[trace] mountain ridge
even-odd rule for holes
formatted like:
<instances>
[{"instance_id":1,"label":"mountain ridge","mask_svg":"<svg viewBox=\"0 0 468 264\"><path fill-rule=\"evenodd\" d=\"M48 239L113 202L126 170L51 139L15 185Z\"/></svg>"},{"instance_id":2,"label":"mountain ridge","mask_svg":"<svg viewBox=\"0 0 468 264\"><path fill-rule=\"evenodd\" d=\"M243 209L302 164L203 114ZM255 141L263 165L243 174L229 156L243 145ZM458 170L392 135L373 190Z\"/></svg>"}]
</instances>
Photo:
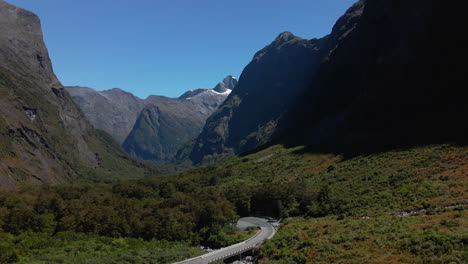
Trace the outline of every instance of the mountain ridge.
<instances>
[{"instance_id":1,"label":"mountain ridge","mask_svg":"<svg viewBox=\"0 0 468 264\"><path fill-rule=\"evenodd\" d=\"M177 98L168 97L156 95L150 95L144 99L138 97L129 92L119 88L115 88L99 91L89 87L73 86L69 86L64 88L71 94L72 98L80 107L89 122L96 128L104 131L110 134L119 144L123 144L125 140L131 132L141 112L150 104L157 104L169 100L184 100L204 92L213 90L202 88L186 92ZM220 86L225 81L229 82L234 77L228 76L219 84L216 87ZM232 85L227 85L226 87L233 89Z\"/></svg>"}]
</instances>

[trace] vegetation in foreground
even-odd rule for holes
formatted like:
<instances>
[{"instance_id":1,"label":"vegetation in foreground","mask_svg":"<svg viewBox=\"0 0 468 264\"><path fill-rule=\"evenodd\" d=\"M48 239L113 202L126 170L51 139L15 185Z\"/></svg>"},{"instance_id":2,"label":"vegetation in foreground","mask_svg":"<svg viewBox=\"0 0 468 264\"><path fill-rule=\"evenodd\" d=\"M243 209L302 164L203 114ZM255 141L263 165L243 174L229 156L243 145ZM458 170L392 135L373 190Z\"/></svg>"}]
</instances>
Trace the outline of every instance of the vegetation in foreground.
<instances>
[{"instance_id":1,"label":"vegetation in foreground","mask_svg":"<svg viewBox=\"0 0 468 264\"><path fill-rule=\"evenodd\" d=\"M37 245L35 233L48 233L52 240L63 233L84 236L100 239L120 239L144 243L156 243L150 241L167 241L173 243L184 241L181 245L197 245L217 246L234 242L228 226L240 216L265 215L286 219L291 217L273 240L264 246L258 256L261 261L282 263L325 262L348 263L387 263L404 262L412 259L425 263L445 263L466 259L465 255L467 222L463 218L467 201L468 161L468 148L446 145L437 145L388 152L346 159L336 155L307 153L302 147L287 149L275 146L253 154L234 158L214 165L196 169L171 177L124 182L112 185L27 188L19 192L0 194L0 226L10 241L26 236L30 244ZM58 249L52 244L48 249L36 248L21 248L20 244L3 242L0 252L17 251L20 259L43 255ZM402 218L390 213L426 209L426 215ZM85 247L79 254L92 257L95 251ZM130 251L138 252L138 247L129 242ZM1 261L13 262L6 256ZM426 252L438 250L434 256Z\"/></svg>"},{"instance_id":2,"label":"vegetation in foreground","mask_svg":"<svg viewBox=\"0 0 468 264\"><path fill-rule=\"evenodd\" d=\"M68 263L72 264L89 263L103 264L110 263L133 263L137 264L150 263L171 263L198 255L202 254L202 251L194 247L190 247L187 243L178 242L156 241L158 240L144 241L143 239L125 238L112 238L93 235L88 235L71 232L63 232L52 235L45 233L32 233L28 232L17 236L9 235L3 235L2 240L2 252L0 254L4 262L29 263L41 264L50 263Z\"/></svg>"},{"instance_id":3,"label":"vegetation in foreground","mask_svg":"<svg viewBox=\"0 0 468 264\"><path fill-rule=\"evenodd\" d=\"M429 211L425 214L404 217L385 214L374 217L356 217L330 216L319 218L297 218L286 221L276 236L262 247L258 256L261 263L369 263L468 263L468 255L466 247L468 236L467 230L468 222L464 212L466 208L459 206L452 208L442 208Z\"/></svg>"}]
</instances>

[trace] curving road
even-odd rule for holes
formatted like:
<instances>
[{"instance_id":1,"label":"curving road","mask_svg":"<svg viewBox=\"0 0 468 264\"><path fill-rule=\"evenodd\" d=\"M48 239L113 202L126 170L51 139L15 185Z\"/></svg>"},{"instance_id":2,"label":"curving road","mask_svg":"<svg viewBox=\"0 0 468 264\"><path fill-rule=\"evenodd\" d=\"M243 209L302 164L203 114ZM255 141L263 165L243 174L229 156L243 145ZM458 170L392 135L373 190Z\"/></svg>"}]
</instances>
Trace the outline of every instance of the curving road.
<instances>
[{"instance_id":1,"label":"curving road","mask_svg":"<svg viewBox=\"0 0 468 264\"><path fill-rule=\"evenodd\" d=\"M190 259L175 263L173 264L205 264L220 260L224 260L225 259L239 254L250 250L262 244L265 240L270 239L275 235L276 231L275 227L265 219L253 217L246 217L239 220L237 224L239 228L245 228L249 226L256 226L262 229L261 231L251 238L247 240L234 245L211 252L195 258Z\"/></svg>"}]
</instances>

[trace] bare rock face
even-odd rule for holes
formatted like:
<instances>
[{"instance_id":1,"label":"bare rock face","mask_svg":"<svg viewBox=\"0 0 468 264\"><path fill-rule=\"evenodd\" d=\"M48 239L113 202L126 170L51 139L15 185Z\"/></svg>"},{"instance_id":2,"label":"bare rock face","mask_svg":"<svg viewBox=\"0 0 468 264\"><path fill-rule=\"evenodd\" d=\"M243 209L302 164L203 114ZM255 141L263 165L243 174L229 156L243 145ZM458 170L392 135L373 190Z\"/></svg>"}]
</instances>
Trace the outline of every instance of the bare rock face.
<instances>
[{"instance_id":1,"label":"bare rock face","mask_svg":"<svg viewBox=\"0 0 468 264\"><path fill-rule=\"evenodd\" d=\"M200 89L190 90L188 91L183 94L178 98L181 99L185 99L190 98L197 95L198 94L202 93L208 90L207 88L198 88Z\"/></svg>"},{"instance_id":2,"label":"bare rock face","mask_svg":"<svg viewBox=\"0 0 468 264\"><path fill-rule=\"evenodd\" d=\"M91 88L85 87L66 87L72 98L81 109L85 115L87 120L96 128L104 131L111 135L119 144L122 144L132 129L138 116L145 106L146 104L145 100L139 98L130 93L124 91L117 88L104 91L97 91Z\"/></svg>"},{"instance_id":3,"label":"bare rock face","mask_svg":"<svg viewBox=\"0 0 468 264\"><path fill-rule=\"evenodd\" d=\"M219 93L224 93L229 90L233 90L235 86L236 86L238 81L232 76L227 76L223 81L216 86L213 90Z\"/></svg>"},{"instance_id":4,"label":"bare rock face","mask_svg":"<svg viewBox=\"0 0 468 264\"><path fill-rule=\"evenodd\" d=\"M43 40L39 18L34 14L0 0L0 162L0 188L14 188L22 184L59 184L74 181L84 176L85 171L92 173L99 179L99 168L108 164L108 156L119 160L117 154L124 155L112 142L108 142L86 122L85 118L58 80L53 71L48 52ZM120 177L118 171L114 177ZM130 164L127 159L123 164Z\"/></svg>"},{"instance_id":5,"label":"bare rock face","mask_svg":"<svg viewBox=\"0 0 468 264\"><path fill-rule=\"evenodd\" d=\"M2 52L0 55L0 63L4 65L13 61L22 66L21 69L10 69L20 73L29 74L46 83L51 87L59 83L53 71L52 66L47 49L43 41L43 37L39 18L34 14L28 11L9 4L2 0L0 3L0 30L1 34L0 41L0 45Z\"/></svg>"}]
</instances>

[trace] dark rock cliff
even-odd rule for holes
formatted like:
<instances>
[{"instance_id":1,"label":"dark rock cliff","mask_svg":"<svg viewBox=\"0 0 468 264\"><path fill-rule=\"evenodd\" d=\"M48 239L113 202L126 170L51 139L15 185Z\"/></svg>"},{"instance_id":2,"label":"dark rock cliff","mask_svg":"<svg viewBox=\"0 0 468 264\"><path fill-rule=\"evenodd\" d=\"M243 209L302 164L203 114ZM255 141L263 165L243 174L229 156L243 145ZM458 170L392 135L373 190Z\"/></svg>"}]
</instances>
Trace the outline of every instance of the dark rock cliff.
<instances>
[{"instance_id":1,"label":"dark rock cliff","mask_svg":"<svg viewBox=\"0 0 468 264\"><path fill-rule=\"evenodd\" d=\"M321 65L313 80L311 85L289 117L289 130L294 132L283 136L287 142L294 144L309 144L313 150L332 151L357 155L362 153L409 145L466 141L467 130L465 121L468 110L462 85L465 68L458 65L465 52L462 43L463 17L466 10L460 2L452 2L417 0L413 1L393 0L371 0L358 2L365 6L357 24L348 32L343 32L340 22L334 27L332 35L339 40Z\"/></svg>"}]
</instances>

